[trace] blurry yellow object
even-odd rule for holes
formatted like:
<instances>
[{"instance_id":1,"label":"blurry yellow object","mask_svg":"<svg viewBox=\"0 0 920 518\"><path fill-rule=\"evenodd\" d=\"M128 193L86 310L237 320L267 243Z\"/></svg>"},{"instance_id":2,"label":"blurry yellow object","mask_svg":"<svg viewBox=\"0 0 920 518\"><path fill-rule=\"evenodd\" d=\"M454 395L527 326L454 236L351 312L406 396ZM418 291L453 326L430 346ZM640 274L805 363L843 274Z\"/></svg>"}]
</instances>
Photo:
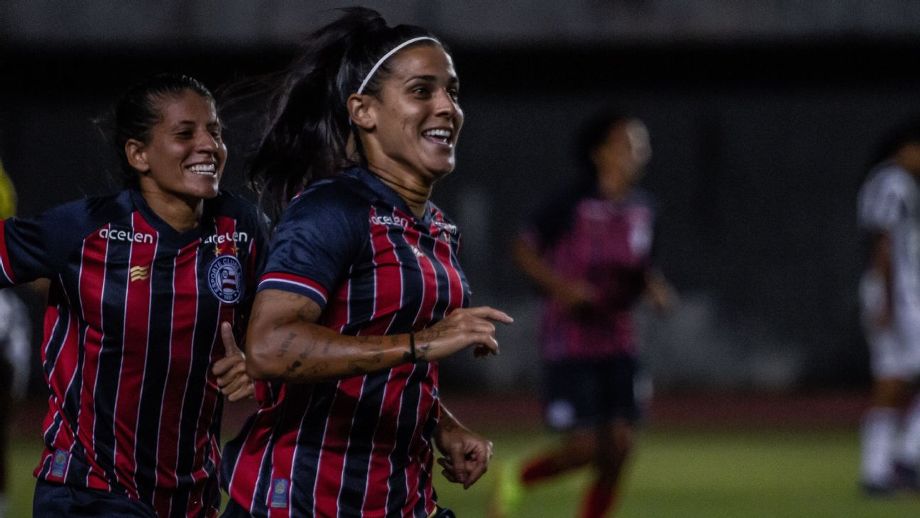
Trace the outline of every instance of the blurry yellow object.
<instances>
[{"instance_id":1,"label":"blurry yellow object","mask_svg":"<svg viewBox=\"0 0 920 518\"><path fill-rule=\"evenodd\" d=\"M5 219L14 216L16 212L16 206L17 198L15 189L0 161L0 219Z\"/></svg>"}]
</instances>

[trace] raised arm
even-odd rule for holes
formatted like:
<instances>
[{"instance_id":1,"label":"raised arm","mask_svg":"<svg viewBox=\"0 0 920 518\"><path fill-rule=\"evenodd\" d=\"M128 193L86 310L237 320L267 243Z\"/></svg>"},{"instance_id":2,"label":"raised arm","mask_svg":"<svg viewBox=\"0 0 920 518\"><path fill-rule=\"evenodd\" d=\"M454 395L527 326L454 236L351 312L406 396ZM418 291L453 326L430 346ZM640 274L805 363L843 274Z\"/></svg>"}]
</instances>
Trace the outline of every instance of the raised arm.
<instances>
[{"instance_id":1,"label":"raised arm","mask_svg":"<svg viewBox=\"0 0 920 518\"><path fill-rule=\"evenodd\" d=\"M494 322L512 323L511 317L498 310L487 307L457 309L437 324L416 333L381 336L354 336L342 335L317 323L322 312L320 306L308 297L280 290L267 289L257 293L245 343L247 370L253 379L276 379L294 382L316 382L364 374L415 361L435 361L472 346L480 353L493 354L498 352Z\"/></svg>"}]
</instances>

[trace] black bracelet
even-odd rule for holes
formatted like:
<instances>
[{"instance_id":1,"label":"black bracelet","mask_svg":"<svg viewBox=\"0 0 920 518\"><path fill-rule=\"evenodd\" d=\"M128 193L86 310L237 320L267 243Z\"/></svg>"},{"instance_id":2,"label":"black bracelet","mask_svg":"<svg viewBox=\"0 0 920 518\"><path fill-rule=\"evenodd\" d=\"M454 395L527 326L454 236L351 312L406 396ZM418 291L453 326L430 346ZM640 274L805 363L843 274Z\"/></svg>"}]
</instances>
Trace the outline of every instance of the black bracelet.
<instances>
[{"instance_id":1,"label":"black bracelet","mask_svg":"<svg viewBox=\"0 0 920 518\"><path fill-rule=\"evenodd\" d=\"M411 363L417 363L418 359L416 351L415 336L414 332L410 331L409 336L410 353L411 359Z\"/></svg>"}]
</instances>

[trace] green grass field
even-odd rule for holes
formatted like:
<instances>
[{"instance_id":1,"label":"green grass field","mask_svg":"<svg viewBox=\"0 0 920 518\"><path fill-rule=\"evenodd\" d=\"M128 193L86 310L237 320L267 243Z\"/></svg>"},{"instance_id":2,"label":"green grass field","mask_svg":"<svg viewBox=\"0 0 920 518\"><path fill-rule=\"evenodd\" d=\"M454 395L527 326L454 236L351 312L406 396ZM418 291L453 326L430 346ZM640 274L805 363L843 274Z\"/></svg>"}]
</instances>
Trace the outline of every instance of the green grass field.
<instances>
[{"instance_id":1,"label":"green grass field","mask_svg":"<svg viewBox=\"0 0 920 518\"><path fill-rule=\"evenodd\" d=\"M806 431L746 430L711 431L669 428L642 430L634 459L628 474L617 517L707 517L792 517L875 518L920 516L920 496L902 495L882 500L867 500L857 490L855 479L858 463L857 430ZM586 472L578 472L530 491L517 517L574 517L582 487L587 481ZM13 444L13 464L11 468L11 518L30 517L33 480L31 473L40 447L38 442L19 441ZM460 518L483 518L496 470L492 469L476 486L466 491L439 478L436 483L441 502L455 510ZM496 461L520 459L552 443L553 437L538 433L486 432L496 443Z\"/></svg>"},{"instance_id":2,"label":"green grass field","mask_svg":"<svg viewBox=\"0 0 920 518\"><path fill-rule=\"evenodd\" d=\"M765 430L711 431L667 430L643 430L623 491L618 517L678 517L682 518L753 517L873 517L920 517L920 498L906 495L883 500L867 500L858 492L855 480L858 464L858 439L856 431L782 432ZM587 472L583 471L531 489L516 517L575 517L581 491L587 481ZM437 485L441 501L465 518L484 517L495 469L467 492L441 480ZM547 435L495 434L496 458L519 459L553 443Z\"/></svg>"}]
</instances>

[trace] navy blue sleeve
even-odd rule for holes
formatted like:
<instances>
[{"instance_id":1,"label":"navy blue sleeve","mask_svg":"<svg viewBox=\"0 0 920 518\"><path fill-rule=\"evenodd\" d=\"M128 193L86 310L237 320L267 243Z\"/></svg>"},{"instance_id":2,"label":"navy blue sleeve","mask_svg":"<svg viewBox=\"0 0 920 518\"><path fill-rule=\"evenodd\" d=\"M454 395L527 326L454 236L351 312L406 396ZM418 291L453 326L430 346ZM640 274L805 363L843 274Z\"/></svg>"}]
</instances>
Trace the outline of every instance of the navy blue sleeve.
<instances>
[{"instance_id":1,"label":"navy blue sleeve","mask_svg":"<svg viewBox=\"0 0 920 518\"><path fill-rule=\"evenodd\" d=\"M74 225L86 219L75 215L81 202L73 202L52 209L34 218L11 218L2 222L3 241L0 245L0 271L0 285L6 286L28 282L43 277L51 277L60 271L68 254L67 249L70 243L78 242L81 237Z\"/></svg>"},{"instance_id":2,"label":"navy blue sleeve","mask_svg":"<svg viewBox=\"0 0 920 518\"><path fill-rule=\"evenodd\" d=\"M0 287L6 287L26 282L42 277L50 276L52 270L46 262L49 255L45 248L46 241L41 223L38 219L29 219L11 218L0 222L0 236L4 238L0 242Z\"/></svg>"},{"instance_id":3,"label":"navy blue sleeve","mask_svg":"<svg viewBox=\"0 0 920 518\"><path fill-rule=\"evenodd\" d=\"M359 253L367 245L369 232L369 206L366 200L350 192L343 182L324 182L307 190L292 202L285 211L272 239L264 272L261 277L258 289L278 289L297 293L313 299L321 308L325 307L329 296L343 279Z\"/></svg>"},{"instance_id":4,"label":"navy blue sleeve","mask_svg":"<svg viewBox=\"0 0 920 518\"><path fill-rule=\"evenodd\" d=\"M52 277L64 270L68 261L87 235L98 228L102 223L130 210L125 194L82 199L55 207L33 218L11 218L2 222L0 229L0 287L24 283L40 278Z\"/></svg>"}]
</instances>

